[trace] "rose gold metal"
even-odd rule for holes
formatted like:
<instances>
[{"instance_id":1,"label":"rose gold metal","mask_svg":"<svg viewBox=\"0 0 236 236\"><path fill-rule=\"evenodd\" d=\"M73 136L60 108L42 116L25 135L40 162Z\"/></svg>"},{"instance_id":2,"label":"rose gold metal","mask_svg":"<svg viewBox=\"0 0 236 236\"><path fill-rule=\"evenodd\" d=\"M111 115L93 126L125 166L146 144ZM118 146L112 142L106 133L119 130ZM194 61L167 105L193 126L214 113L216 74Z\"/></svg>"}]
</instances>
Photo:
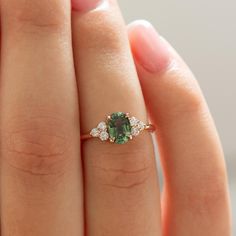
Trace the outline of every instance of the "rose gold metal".
<instances>
[{"instance_id":1,"label":"rose gold metal","mask_svg":"<svg viewBox=\"0 0 236 236\"><path fill-rule=\"evenodd\" d=\"M111 138L109 139L111 143L114 143L115 141L115 139Z\"/></svg>"},{"instance_id":2,"label":"rose gold metal","mask_svg":"<svg viewBox=\"0 0 236 236\"><path fill-rule=\"evenodd\" d=\"M147 124L145 128L145 130L149 131L150 132L155 132L156 131L156 127L152 124Z\"/></svg>"},{"instance_id":3,"label":"rose gold metal","mask_svg":"<svg viewBox=\"0 0 236 236\"><path fill-rule=\"evenodd\" d=\"M81 135L81 140L86 140L92 138L94 138L89 134L83 134L85 135Z\"/></svg>"}]
</instances>

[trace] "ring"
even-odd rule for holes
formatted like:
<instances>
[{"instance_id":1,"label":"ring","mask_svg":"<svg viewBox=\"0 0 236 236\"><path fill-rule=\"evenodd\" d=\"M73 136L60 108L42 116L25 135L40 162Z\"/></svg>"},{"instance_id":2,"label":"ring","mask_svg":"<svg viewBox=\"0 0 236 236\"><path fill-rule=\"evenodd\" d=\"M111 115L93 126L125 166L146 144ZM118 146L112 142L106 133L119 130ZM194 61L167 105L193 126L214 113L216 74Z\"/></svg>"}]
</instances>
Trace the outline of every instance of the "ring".
<instances>
[{"instance_id":1,"label":"ring","mask_svg":"<svg viewBox=\"0 0 236 236\"><path fill-rule=\"evenodd\" d=\"M90 133L81 136L81 140L86 140L92 138L98 138L102 141L110 141L111 143L122 144L126 143L130 140L139 135L142 131L146 130L150 132L154 132L155 130L155 126L151 124L146 124L135 117L130 117L129 113L119 112L115 112L108 116L107 115L106 121L103 121L99 123L97 127L92 129Z\"/></svg>"}]
</instances>

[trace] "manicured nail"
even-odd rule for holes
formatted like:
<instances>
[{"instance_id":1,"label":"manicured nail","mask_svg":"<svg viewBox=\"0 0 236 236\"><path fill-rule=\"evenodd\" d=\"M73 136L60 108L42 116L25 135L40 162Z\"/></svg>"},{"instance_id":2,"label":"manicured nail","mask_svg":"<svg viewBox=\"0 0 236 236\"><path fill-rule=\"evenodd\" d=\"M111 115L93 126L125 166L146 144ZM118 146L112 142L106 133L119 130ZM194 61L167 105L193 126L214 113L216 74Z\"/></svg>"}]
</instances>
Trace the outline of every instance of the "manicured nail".
<instances>
[{"instance_id":1,"label":"manicured nail","mask_svg":"<svg viewBox=\"0 0 236 236\"><path fill-rule=\"evenodd\" d=\"M130 41L132 50L135 58L138 63L144 68L148 71L152 73L158 73L166 69L170 61L170 57L168 49L166 45L154 28L149 22L143 20L139 20L130 24L128 28Z\"/></svg>"},{"instance_id":2,"label":"manicured nail","mask_svg":"<svg viewBox=\"0 0 236 236\"><path fill-rule=\"evenodd\" d=\"M72 6L73 10L84 12L92 10L98 7L101 4L105 2L102 0L72 0Z\"/></svg>"}]
</instances>

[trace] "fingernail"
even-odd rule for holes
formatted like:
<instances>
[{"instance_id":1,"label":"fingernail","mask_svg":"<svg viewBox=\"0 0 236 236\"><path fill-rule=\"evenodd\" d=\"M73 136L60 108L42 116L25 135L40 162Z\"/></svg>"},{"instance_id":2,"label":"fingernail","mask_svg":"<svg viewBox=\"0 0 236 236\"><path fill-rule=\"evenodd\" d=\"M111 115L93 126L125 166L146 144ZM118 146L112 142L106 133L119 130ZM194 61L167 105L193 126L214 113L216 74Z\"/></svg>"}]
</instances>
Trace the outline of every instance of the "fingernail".
<instances>
[{"instance_id":1,"label":"fingernail","mask_svg":"<svg viewBox=\"0 0 236 236\"><path fill-rule=\"evenodd\" d=\"M101 4L105 2L102 0L72 0L72 6L73 10L84 12L92 10L98 7Z\"/></svg>"},{"instance_id":2,"label":"fingernail","mask_svg":"<svg viewBox=\"0 0 236 236\"><path fill-rule=\"evenodd\" d=\"M139 20L130 24L128 28L131 46L135 59L143 68L152 73L157 73L163 71L169 65L170 57L168 49L164 42L159 35L152 25L148 22L144 20Z\"/></svg>"}]
</instances>

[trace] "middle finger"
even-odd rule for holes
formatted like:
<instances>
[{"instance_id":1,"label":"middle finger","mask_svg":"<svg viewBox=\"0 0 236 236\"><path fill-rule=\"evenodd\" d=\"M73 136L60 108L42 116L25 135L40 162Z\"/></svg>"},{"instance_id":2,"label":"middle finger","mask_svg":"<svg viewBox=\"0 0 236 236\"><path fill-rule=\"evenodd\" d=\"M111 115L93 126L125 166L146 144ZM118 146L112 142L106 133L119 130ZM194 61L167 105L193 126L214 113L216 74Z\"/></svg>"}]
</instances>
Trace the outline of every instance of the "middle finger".
<instances>
[{"instance_id":1,"label":"middle finger","mask_svg":"<svg viewBox=\"0 0 236 236\"><path fill-rule=\"evenodd\" d=\"M71 14L70 2L66 0L2 0L2 23L3 27L2 48L2 56L1 121L2 141L1 152L2 156L1 167L2 196L1 197L2 235L27 236L51 236L82 235L83 231L82 188L82 180L80 168L80 159L78 105L76 83L74 73L71 38L71 26L70 22Z\"/></svg>"}]
</instances>

